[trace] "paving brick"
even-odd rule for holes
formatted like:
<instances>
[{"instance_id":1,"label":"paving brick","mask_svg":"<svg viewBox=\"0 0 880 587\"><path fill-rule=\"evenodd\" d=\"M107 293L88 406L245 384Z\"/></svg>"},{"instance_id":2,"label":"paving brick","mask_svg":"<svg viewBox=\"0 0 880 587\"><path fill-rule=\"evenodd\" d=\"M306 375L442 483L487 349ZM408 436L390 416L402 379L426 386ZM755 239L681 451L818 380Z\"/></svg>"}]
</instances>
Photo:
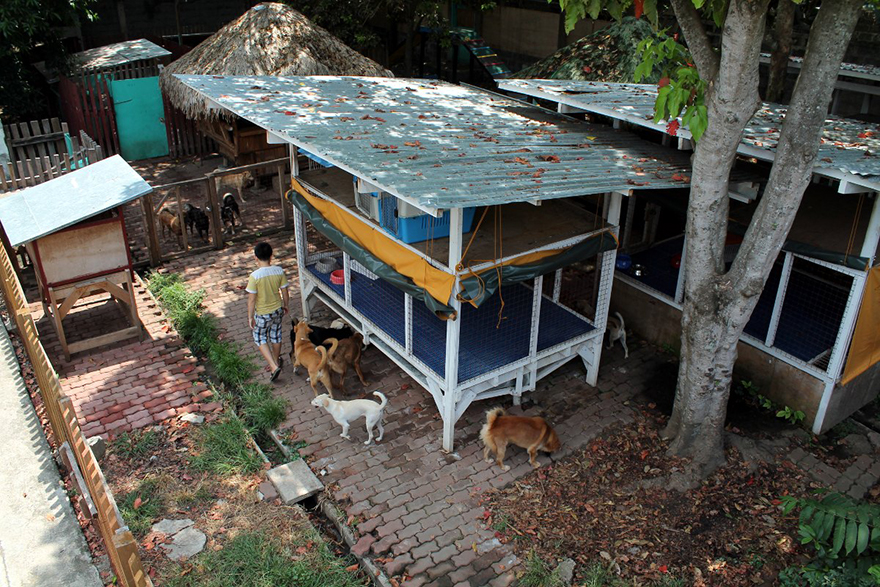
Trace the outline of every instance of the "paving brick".
<instances>
[{"instance_id":1,"label":"paving brick","mask_svg":"<svg viewBox=\"0 0 880 587\"><path fill-rule=\"evenodd\" d=\"M413 563L407 570L408 573L414 576L424 573L429 569L434 567L436 565L430 557L423 557L425 558L420 558Z\"/></svg>"},{"instance_id":2,"label":"paving brick","mask_svg":"<svg viewBox=\"0 0 880 587\"><path fill-rule=\"evenodd\" d=\"M445 578L449 581L448 585L452 585L452 580L447 576L456 569L455 567L450 561L446 560L427 569L426 573L431 580L436 580L440 578Z\"/></svg>"},{"instance_id":3,"label":"paving brick","mask_svg":"<svg viewBox=\"0 0 880 587\"><path fill-rule=\"evenodd\" d=\"M408 565L414 562L414 561L411 555L407 553L393 558L384 564L385 570L388 575L391 576L399 575Z\"/></svg>"},{"instance_id":4,"label":"paving brick","mask_svg":"<svg viewBox=\"0 0 880 587\"><path fill-rule=\"evenodd\" d=\"M432 554L432 559L435 563L439 563L447 560L451 558L456 554L458 554L459 550L454 544L450 544L437 551Z\"/></svg>"},{"instance_id":5,"label":"paving brick","mask_svg":"<svg viewBox=\"0 0 880 587\"><path fill-rule=\"evenodd\" d=\"M350 549L353 553L359 556L362 556L369 552L371 546L376 540L376 538L370 535L366 535L361 537L355 545Z\"/></svg>"},{"instance_id":6,"label":"paving brick","mask_svg":"<svg viewBox=\"0 0 880 587\"><path fill-rule=\"evenodd\" d=\"M374 553L378 555L383 554L389 551L393 545L397 543L400 539L394 534L390 534L372 544L372 549Z\"/></svg>"}]
</instances>

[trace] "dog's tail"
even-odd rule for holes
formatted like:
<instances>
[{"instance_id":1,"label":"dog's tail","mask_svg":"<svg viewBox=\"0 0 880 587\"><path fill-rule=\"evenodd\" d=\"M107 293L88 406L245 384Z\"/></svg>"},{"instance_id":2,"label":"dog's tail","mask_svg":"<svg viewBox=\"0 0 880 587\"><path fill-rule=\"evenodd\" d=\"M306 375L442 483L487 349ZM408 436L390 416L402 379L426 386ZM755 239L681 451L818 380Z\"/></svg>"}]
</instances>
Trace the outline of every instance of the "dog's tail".
<instances>
[{"instance_id":1,"label":"dog's tail","mask_svg":"<svg viewBox=\"0 0 880 587\"><path fill-rule=\"evenodd\" d=\"M327 338L324 342L325 345L329 341L331 345L328 351L327 349L322 357L319 369L323 369L329 358L331 358L335 352L338 346L338 339L334 338ZM318 349L324 348L319 346Z\"/></svg>"},{"instance_id":2,"label":"dog's tail","mask_svg":"<svg viewBox=\"0 0 880 587\"><path fill-rule=\"evenodd\" d=\"M619 321L621 330L625 330L625 323L623 318L621 314L620 313L615 311L614 314Z\"/></svg>"},{"instance_id":3,"label":"dog's tail","mask_svg":"<svg viewBox=\"0 0 880 587\"><path fill-rule=\"evenodd\" d=\"M374 395L380 398L380 403L379 408L382 409L386 406L388 401L385 395L378 391L374 391L373 394Z\"/></svg>"},{"instance_id":4,"label":"dog's tail","mask_svg":"<svg viewBox=\"0 0 880 587\"><path fill-rule=\"evenodd\" d=\"M486 413L487 420L486 423L489 429L493 426L496 419L500 416L505 415L506 411L502 408L498 407L491 410Z\"/></svg>"}]
</instances>

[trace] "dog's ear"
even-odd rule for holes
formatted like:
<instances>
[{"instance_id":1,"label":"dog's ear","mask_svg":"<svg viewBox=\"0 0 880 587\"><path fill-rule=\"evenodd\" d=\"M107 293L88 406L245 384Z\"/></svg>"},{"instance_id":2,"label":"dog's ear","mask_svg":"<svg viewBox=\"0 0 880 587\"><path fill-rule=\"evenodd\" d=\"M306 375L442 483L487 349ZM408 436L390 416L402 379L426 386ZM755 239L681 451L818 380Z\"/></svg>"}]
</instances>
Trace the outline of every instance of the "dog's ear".
<instances>
[{"instance_id":1,"label":"dog's ear","mask_svg":"<svg viewBox=\"0 0 880 587\"><path fill-rule=\"evenodd\" d=\"M328 408L329 404L329 397L325 395L321 398L321 402L324 408Z\"/></svg>"}]
</instances>

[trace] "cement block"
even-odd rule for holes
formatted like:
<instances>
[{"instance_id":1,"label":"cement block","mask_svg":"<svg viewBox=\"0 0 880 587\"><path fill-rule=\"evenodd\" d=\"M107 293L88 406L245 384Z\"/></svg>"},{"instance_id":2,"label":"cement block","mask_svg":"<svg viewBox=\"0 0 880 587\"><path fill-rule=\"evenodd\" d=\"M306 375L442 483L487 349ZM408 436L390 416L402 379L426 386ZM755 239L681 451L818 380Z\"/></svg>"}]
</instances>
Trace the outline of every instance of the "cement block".
<instances>
[{"instance_id":1,"label":"cement block","mask_svg":"<svg viewBox=\"0 0 880 587\"><path fill-rule=\"evenodd\" d=\"M323 485L303 460L299 459L272 469L266 474L276 488L283 502L287 504L296 503L323 490Z\"/></svg>"}]
</instances>

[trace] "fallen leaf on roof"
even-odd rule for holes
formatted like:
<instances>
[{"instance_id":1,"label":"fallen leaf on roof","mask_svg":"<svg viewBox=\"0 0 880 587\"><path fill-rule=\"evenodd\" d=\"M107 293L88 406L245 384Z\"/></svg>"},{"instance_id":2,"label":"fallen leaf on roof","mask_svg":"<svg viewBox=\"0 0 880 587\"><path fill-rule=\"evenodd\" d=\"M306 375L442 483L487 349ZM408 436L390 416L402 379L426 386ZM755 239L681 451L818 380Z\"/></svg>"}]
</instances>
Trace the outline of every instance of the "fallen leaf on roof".
<instances>
[{"instance_id":1,"label":"fallen leaf on roof","mask_svg":"<svg viewBox=\"0 0 880 587\"><path fill-rule=\"evenodd\" d=\"M559 163L560 162L560 158L558 156L554 155L540 155L538 158L544 161L555 163Z\"/></svg>"}]
</instances>

